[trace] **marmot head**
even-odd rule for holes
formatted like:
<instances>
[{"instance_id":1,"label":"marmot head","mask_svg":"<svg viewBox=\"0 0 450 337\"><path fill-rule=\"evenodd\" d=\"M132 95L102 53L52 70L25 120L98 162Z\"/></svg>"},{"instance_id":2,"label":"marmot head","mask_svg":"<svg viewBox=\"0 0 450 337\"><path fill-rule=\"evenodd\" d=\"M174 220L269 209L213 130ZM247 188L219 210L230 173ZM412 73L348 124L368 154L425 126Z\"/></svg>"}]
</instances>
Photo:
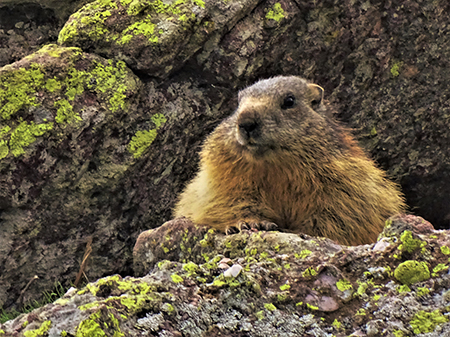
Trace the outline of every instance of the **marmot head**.
<instances>
[{"instance_id":1,"label":"marmot head","mask_svg":"<svg viewBox=\"0 0 450 337\"><path fill-rule=\"evenodd\" d=\"M296 153L300 156L314 157L314 152L321 151L324 146L330 145L330 134L333 130L329 119L326 115L326 110L323 100L323 89L317 85L295 76L282 76L260 81L240 92L238 97L239 105L234 115L231 117L233 132L237 145L244 155L249 155L254 159L269 158L282 154L283 152Z\"/></svg>"}]
</instances>

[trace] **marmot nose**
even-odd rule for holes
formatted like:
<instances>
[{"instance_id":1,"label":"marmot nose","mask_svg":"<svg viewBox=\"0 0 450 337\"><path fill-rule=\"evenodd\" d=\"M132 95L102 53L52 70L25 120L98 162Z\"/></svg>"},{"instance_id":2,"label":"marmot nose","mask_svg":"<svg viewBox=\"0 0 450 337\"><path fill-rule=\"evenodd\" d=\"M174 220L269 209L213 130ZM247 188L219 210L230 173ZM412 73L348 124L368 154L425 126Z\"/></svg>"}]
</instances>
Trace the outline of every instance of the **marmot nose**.
<instances>
[{"instance_id":1,"label":"marmot nose","mask_svg":"<svg viewBox=\"0 0 450 337\"><path fill-rule=\"evenodd\" d=\"M241 134L243 136L247 139L256 137L259 131L259 126L257 125L259 124L254 121L247 121L239 123L238 127Z\"/></svg>"}]
</instances>

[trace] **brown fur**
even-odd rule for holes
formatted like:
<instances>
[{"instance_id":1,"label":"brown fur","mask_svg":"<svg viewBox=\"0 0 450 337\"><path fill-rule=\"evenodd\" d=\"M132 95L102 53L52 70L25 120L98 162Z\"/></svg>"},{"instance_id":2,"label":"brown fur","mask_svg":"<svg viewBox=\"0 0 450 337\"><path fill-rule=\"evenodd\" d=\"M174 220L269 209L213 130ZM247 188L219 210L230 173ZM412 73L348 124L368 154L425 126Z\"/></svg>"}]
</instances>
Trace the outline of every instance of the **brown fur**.
<instances>
[{"instance_id":1,"label":"brown fur","mask_svg":"<svg viewBox=\"0 0 450 337\"><path fill-rule=\"evenodd\" d=\"M277 224L280 229L317 236L325 236L343 244L354 245L374 242L381 231L386 218L404 210L403 199L397 185L387 180L383 171L377 168L356 143L348 131L332 119L329 108L322 101L323 89L300 78L293 77L278 77L258 82L239 93L239 107L233 115L222 122L207 139L201 152L200 171L182 194L175 210L175 216L185 216L197 223L207 225L225 231L244 222L251 227L264 227L269 222ZM295 105L286 108L288 95L294 97Z\"/></svg>"}]
</instances>

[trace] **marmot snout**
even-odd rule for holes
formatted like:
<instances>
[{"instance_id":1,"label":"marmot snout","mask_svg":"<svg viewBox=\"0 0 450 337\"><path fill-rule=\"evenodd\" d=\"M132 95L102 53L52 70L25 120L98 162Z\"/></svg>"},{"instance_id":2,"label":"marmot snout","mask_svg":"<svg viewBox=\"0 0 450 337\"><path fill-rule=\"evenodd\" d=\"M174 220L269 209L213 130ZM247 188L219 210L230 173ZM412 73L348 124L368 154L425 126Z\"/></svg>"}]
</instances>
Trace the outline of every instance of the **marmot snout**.
<instances>
[{"instance_id":1,"label":"marmot snout","mask_svg":"<svg viewBox=\"0 0 450 337\"><path fill-rule=\"evenodd\" d=\"M349 132L332 118L329 106L323 102L323 88L298 77L285 77L281 76L257 82L239 93L239 105L235 113L221 123L207 139L201 152L200 171L182 194L175 210L175 216L187 216L197 223L210 226L225 231L237 227L273 228L275 223L279 228L298 233L328 237L344 244L359 244L373 242L382 228L386 218L404 210L403 199L397 185L387 180L383 171L377 168L356 143Z\"/></svg>"}]
</instances>

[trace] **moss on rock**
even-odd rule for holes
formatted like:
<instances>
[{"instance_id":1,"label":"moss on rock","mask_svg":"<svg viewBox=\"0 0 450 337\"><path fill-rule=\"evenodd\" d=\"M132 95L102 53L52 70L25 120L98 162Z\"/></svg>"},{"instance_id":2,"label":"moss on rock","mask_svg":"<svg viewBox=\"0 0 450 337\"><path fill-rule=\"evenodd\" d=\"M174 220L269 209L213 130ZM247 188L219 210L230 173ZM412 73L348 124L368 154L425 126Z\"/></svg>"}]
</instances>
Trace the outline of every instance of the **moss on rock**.
<instances>
[{"instance_id":1,"label":"moss on rock","mask_svg":"<svg viewBox=\"0 0 450 337\"><path fill-rule=\"evenodd\" d=\"M60 129L68 125L83 121L80 113L90 105L95 104L89 97L93 95L100 101L104 102L105 110L114 113L127 107L127 93L134 92L138 89L138 81L122 61L106 60L83 53L77 48L59 47L55 45L48 45L32 55L13 65L0 68L0 118L5 125L0 131L0 159L6 158L10 154L16 157L24 154L27 148L39 138L46 135L56 128ZM45 111L45 118L37 117L35 111Z\"/></svg>"},{"instance_id":2,"label":"moss on rock","mask_svg":"<svg viewBox=\"0 0 450 337\"><path fill-rule=\"evenodd\" d=\"M402 263L395 269L394 273L394 277L401 283L405 285L409 285L426 280L430 278L430 272L428 266L426 262L421 262L413 260L409 260Z\"/></svg>"},{"instance_id":3,"label":"moss on rock","mask_svg":"<svg viewBox=\"0 0 450 337\"><path fill-rule=\"evenodd\" d=\"M415 314L413 318L410 322L410 324L413 330L414 334L417 334L433 332L438 324L446 323L450 320L442 314L438 309L432 312L426 312L422 310Z\"/></svg>"}]
</instances>

